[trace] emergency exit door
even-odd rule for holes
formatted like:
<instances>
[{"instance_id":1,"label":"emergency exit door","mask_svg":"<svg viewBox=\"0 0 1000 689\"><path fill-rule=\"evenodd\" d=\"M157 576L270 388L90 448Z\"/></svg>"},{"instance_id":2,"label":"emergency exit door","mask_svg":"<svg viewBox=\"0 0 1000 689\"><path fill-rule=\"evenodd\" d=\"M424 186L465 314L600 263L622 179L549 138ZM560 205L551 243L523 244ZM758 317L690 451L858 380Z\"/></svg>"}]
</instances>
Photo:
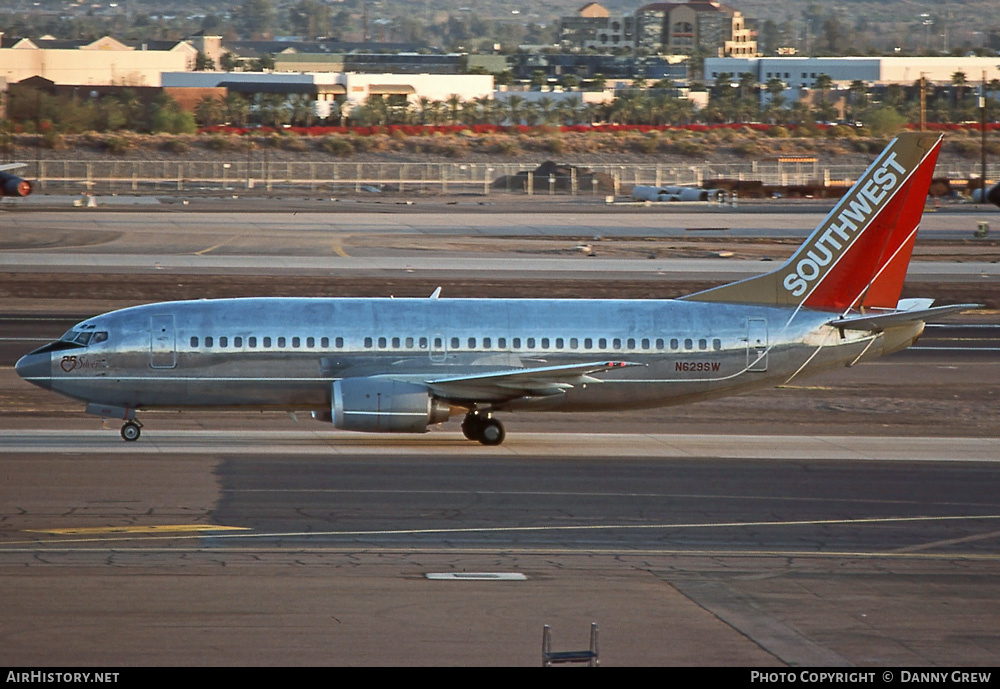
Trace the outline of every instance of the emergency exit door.
<instances>
[{"instance_id":1,"label":"emergency exit door","mask_svg":"<svg viewBox=\"0 0 1000 689\"><path fill-rule=\"evenodd\" d=\"M155 368L174 368L176 364L176 352L174 318L172 314L151 315L150 322L150 367Z\"/></svg>"}]
</instances>

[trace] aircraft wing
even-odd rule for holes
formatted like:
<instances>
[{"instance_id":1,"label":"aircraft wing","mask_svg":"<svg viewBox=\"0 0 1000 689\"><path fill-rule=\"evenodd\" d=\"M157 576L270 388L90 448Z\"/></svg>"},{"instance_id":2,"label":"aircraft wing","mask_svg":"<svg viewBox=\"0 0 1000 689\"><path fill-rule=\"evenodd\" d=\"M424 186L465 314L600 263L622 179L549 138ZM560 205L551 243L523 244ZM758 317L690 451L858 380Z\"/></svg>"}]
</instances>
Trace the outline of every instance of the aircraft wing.
<instances>
[{"instance_id":1,"label":"aircraft wing","mask_svg":"<svg viewBox=\"0 0 1000 689\"><path fill-rule=\"evenodd\" d=\"M3 164L0 164L0 171L3 171L27 167L27 163L7 163Z\"/></svg>"},{"instance_id":2,"label":"aircraft wing","mask_svg":"<svg viewBox=\"0 0 1000 689\"><path fill-rule=\"evenodd\" d=\"M943 316L959 311L981 307L981 304L960 304L935 307L929 307L929 302L922 300L913 300L914 304L909 309L842 317L827 322L828 325L844 329L880 332L888 328L903 325L917 321L930 322Z\"/></svg>"},{"instance_id":3,"label":"aircraft wing","mask_svg":"<svg viewBox=\"0 0 1000 689\"><path fill-rule=\"evenodd\" d=\"M601 361L567 365L513 369L427 380L425 384L438 396L454 400L496 401L525 397L542 397L561 394L578 385L604 382L590 374L644 364L622 361Z\"/></svg>"}]
</instances>

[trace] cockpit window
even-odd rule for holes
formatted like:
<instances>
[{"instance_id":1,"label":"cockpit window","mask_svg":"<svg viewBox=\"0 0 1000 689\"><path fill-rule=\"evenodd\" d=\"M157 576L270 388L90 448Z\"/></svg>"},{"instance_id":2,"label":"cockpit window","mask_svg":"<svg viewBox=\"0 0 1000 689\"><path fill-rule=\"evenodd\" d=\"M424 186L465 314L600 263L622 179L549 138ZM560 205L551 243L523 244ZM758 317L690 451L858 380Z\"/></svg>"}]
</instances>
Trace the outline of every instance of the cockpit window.
<instances>
[{"instance_id":1,"label":"cockpit window","mask_svg":"<svg viewBox=\"0 0 1000 689\"><path fill-rule=\"evenodd\" d=\"M82 346L104 342L108 340L109 334L107 331L84 331L70 330L61 337L60 341L66 343L73 343Z\"/></svg>"}]
</instances>

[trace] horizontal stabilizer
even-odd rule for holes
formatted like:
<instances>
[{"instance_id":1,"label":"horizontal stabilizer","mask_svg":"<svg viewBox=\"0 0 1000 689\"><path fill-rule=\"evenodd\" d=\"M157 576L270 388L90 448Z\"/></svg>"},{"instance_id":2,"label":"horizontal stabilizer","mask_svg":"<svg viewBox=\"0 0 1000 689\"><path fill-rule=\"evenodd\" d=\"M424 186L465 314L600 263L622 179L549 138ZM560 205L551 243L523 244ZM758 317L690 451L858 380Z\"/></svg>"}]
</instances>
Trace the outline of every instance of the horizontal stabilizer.
<instances>
[{"instance_id":1,"label":"horizontal stabilizer","mask_svg":"<svg viewBox=\"0 0 1000 689\"><path fill-rule=\"evenodd\" d=\"M831 320L827 324L841 329L860 330L880 332L886 329L915 322L931 322L949 314L970 309L980 308L982 304L972 304L968 303L927 308L916 308L851 316Z\"/></svg>"}]
</instances>

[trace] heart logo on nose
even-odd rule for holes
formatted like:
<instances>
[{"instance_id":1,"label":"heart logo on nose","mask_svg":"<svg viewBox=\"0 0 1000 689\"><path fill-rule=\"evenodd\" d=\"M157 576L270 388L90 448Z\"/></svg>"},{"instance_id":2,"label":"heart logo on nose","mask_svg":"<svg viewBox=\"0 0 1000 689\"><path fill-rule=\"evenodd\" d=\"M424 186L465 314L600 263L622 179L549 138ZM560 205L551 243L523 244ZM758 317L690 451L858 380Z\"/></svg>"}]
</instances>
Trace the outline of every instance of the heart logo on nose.
<instances>
[{"instance_id":1,"label":"heart logo on nose","mask_svg":"<svg viewBox=\"0 0 1000 689\"><path fill-rule=\"evenodd\" d=\"M60 365L63 371L68 373L75 369L77 365L77 361L75 356L67 356L62 359Z\"/></svg>"}]
</instances>

